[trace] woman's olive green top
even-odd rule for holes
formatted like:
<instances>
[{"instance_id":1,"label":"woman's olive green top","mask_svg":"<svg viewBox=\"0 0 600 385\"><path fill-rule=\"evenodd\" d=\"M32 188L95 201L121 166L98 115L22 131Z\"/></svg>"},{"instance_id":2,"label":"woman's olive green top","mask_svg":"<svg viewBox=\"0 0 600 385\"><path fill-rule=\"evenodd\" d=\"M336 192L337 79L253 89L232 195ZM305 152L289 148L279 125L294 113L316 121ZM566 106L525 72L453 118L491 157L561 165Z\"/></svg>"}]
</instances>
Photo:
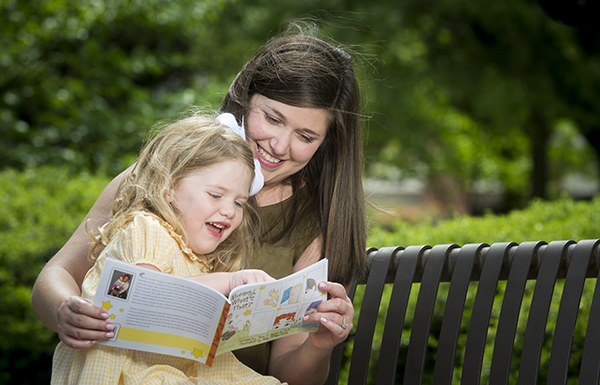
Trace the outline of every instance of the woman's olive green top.
<instances>
[{"instance_id":1,"label":"woman's olive green top","mask_svg":"<svg viewBox=\"0 0 600 385\"><path fill-rule=\"evenodd\" d=\"M258 250L249 261L249 268L263 270L276 279L284 277L292 273L295 264L304 251L319 234L318 229L313 221L307 218L301 222L297 223L293 230L276 243L262 243ZM266 343L233 351L237 358L245 364L261 374L267 373L271 343ZM274 229L276 233L283 226L283 222L278 220L282 218L287 211L291 209L291 198L276 204L259 208L260 213L263 223L269 229L274 223L278 223ZM309 194L308 189L303 188L297 194Z\"/></svg>"}]
</instances>

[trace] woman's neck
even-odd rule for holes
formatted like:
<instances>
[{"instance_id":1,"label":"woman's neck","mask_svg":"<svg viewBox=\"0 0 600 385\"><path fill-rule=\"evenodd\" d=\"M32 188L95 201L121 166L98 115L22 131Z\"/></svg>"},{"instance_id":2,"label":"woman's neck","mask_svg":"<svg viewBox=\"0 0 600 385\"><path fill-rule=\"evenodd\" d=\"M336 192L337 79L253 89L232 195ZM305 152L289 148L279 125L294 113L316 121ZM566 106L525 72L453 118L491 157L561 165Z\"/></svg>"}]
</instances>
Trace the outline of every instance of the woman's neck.
<instances>
[{"instance_id":1,"label":"woman's neck","mask_svg":"<svg viewBox=\"0 0 600 385\"><path fill-rule=\"evenodd\" d=\"M292 196L293 191L291 184L279 183L271 186L267 184L258 192L256 196L258 204L261 207L267 206L279 203Z\"/></svg>"}]
</instances>

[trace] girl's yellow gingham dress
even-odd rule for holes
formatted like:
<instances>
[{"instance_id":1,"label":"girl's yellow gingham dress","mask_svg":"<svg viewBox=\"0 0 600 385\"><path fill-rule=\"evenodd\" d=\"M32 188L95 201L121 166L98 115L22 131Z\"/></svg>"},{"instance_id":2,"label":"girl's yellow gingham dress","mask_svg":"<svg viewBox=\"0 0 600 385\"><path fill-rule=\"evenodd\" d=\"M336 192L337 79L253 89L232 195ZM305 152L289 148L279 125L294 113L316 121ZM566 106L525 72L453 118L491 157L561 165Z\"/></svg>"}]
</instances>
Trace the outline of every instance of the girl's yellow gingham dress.
<instances>
[{"instance_id":1,"label":"girl's yellow gingham dress","mask_svg":"<svg viewBox=\"0 0 600 385\"><path fill-rule=\"evenodd\" d=\"M173 384L281 384L274 378L260 375L244 365L230 352L215 357L212 367L187 359L165 355L105 346L97 344L87 349L72 349L60 342L54 354L52 372L52 384L115 384L134 385ZM166 273L186 277L207 273L206 265L183 244L181 237L174 233L168 224L163 225L156 218L140 214L136 216L123 232L114 238L98 258L93 267L87 273L82 286L82 297L93 299L105 259L109 257L122 260L132 264L151 264Z\"/></svg>"}]
</instances>

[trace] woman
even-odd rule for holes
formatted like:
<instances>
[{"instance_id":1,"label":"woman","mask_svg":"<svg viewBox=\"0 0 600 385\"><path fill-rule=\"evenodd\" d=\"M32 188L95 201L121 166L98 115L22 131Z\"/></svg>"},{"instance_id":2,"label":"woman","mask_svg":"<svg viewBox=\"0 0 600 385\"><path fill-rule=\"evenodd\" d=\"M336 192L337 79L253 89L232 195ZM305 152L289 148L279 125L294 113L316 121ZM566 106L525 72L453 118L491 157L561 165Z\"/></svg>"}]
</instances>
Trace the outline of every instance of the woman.
<instances>
[{"instance_id":1,"label":"woman","mask_svg":"<svg viewBox=\"0 0 600 385\"><path fill-rule=\"evenodd\" d=\"M222 112L231 112L246 126L248 138L261 165L265 180L264 188L256 195L264 222L261 247L249 259L249 268L262 269L276 279L304 268L324 257L330 260L329 282L320 288L330 293L330 299L319 306L309 320L322 323L318 332L291 336L260 346L236 352L241 361L263 374L272 375L291 384L323 383L327 376L329 357L334 346L343 341L351 330L354 311L343 287L365 270L366 220L361 176L362 162L359 89L352 67L352 57L342 50L319 39L297 32L281 35L257 51L234 80L221 107ZM113 326L106 321L107 313L80 298L79 288L86 272L92 265L86 257L89 245L84 223L94 229L107 221L117 187L128 169L108 185L72 237L42 271L35 285L32 298L35 309L48 327L58 333L62 341L70 347L83 348L91 346L99 339L112 337ZM54 285L58 281L64 285Z\"/></svg>"}]
</instances>

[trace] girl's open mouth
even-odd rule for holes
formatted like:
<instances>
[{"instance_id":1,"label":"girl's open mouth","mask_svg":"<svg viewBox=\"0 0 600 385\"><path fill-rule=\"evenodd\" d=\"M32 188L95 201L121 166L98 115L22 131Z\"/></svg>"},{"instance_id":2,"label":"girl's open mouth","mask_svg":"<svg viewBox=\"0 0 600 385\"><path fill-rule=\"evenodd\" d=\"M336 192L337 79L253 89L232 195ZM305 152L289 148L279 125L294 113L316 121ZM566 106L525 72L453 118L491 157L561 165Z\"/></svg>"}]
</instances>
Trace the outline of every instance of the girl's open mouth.
<instances>
[{"instance_id":1,"label":"girl's open mouth","mask_svg":"<svg viewBox=\"0 0 600 385\"><path fill-rule=\"evenodd\" d=\"M216 236L221 236L225 230L229 228L230 226L229 224L223 223L211 222L207 222L206 224L208 231Z\"/></svg>"}]
</instances>

